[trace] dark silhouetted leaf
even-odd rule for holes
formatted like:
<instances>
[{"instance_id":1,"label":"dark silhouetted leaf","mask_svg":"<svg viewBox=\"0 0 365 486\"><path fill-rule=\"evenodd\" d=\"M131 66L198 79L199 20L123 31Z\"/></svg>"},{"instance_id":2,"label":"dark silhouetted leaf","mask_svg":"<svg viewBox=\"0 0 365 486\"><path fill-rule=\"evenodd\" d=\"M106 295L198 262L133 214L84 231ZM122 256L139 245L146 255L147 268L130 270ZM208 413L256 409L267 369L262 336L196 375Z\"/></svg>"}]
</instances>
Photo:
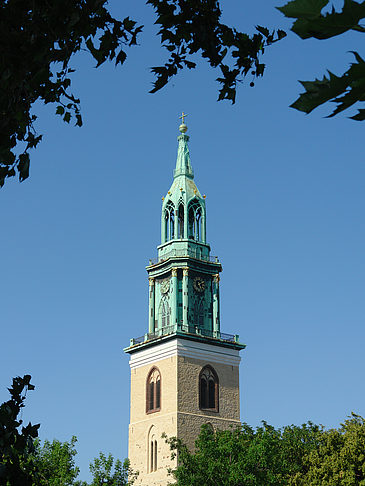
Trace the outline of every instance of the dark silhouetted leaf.
<instances>
[{"instance_id":1,"label":"dark silhouetted leaf","mask_svg":"<svg viewBox=\"0 0 365 486\"><path fill-rule=\"evenodd\" d=\"M351 117L350 118L357 121L364 121L365 119L365 109L359 109L357 114Z\"/></svg>"},{"instance_id":2,"label":"dark silhouetted leaf","mask_svg":"<svg viewBox=\"0 0 365 486\"><path fill-rule=\"evenodd\" d=\"M329 0L292 0L284 6L280 7L275 7L280 11L287 17L291 18L306 19L311 19L315 18L319 16L322 10L329 2Z\"/></svg>"},{"instance_id":3,"label":"dark silhouetted leaf","mask_svg":"<svg viewBox=\"0 0 365 486\"><path fill-rule=\"evenodd\" d=\"M303 39L311 38L326 39L340 35L350 30L365 33L365 28L360 24L360 20L365 18L365 1L359 3L353 0L344 0L342 11L336 11L333 6L331 11L323 15L322 10L328 4L328 0L294 0L278 8L286 17L296 18L291 30ZM342 76L337 76L328 71L330 77L324 76L322 80L316 79L312 81L300 81L305 90L291 106L298 110L308 113L319 106L330 101L336 103L337 107L328 117L332 117L349 108L356 103L365 101L365 63L357 52L353 52L356 60ZM361 108L357 114L350 118L359 121L363 121Z\"/></svg>"},{"instance_id":4,"label":"dark silhouetted leaf","mask_svg":"<svg viewBox=\"0 0 365 486\"><path fill-rule=\"evenodd\" d=\"M19 161L18 165L19 177L20 183L29 177L29 170L30 162L29 155L28 153L24 153L19 156Z\"/></svg>"},{"instance_id":5,"label":"dark silhouetted leaf","mask_svg":"<svg viewBox=\"0 0 365 486\"><path fill-rule=\"evenodd\" d=\"M118 63L123 64L125 62L127 55L122 49L118 54L116 58L115 64L117 65Z\"/></svg>"}]
</instances>

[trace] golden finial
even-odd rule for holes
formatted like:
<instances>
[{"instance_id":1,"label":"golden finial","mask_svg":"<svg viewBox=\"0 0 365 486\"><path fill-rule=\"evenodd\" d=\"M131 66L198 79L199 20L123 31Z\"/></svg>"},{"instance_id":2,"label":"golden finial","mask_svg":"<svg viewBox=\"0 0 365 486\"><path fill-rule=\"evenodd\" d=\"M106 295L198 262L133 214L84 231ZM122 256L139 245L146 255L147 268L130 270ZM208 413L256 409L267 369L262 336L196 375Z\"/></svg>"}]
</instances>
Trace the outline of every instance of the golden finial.
<instances>
[{"instance_id":1,"label":"golden finial","mask_svg":"<svg viewBox=\"0 0 365 486\"><path fill-rule=\"evenodd\" d=\"M182 133L184 133L186 132L188 128L186 124L185 123L185 117L188 116L188 115L183 112L182 111L182 115L178 118L182 119L182 123L179 127L179 131Z\"/></svg>"},{"instance_id":2,"label":"golden finial","mask_svg":"<svg viewBox=\"0 0 365 486\"><path fill-rule=\"evenodd\" d=\"M203 198L206 199L206 195L204 193Z\"/></svg>"},{"instance_id":3,"label":"golden finial","mask_svg":"<svg viewBox=\"0 0 365 486\"><path fill-rule=\"evenodd\" d=\"M183 188L181 186L180 189L181 193L183 190Z\"/></svg>"},{"instance_id":4,"label":"golden finial","mask_svg":"<svg viewBox=\"0 0 365 486\"><path fill-rule=\"evenodd\" d=\"M164 201L164 196L162 196L162 201Z\"/></svg>"}]
</instances>

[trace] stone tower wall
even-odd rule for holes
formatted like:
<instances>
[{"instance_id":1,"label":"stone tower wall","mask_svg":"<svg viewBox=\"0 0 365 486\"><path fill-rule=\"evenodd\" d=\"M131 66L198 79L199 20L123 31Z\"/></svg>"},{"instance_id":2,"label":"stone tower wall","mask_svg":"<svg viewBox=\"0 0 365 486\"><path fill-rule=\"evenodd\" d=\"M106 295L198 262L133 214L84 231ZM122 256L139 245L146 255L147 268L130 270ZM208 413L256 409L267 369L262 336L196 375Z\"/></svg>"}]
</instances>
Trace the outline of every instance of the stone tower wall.
<instances>
[{"instance_id":1,"label":"stone tower wall","mask_svg":"<svg viewBox=\"0 0 365 486\"><path fill-rule=\"evenodd\" d=\"M192 449L201 427L205 423L210 423L214 429L224 429L240 425L239 408L239 361L238 350L175 337L142 348L131 355L131 405L129 435L129 457L132 469L139 472L136 486L166 486L173 480L167 473L167 468L176 468L176 461L171 461L171 451L160 434L164 433L169 437L178 436ZM214 368L219 380L219 411L199 410L199 375L203 367L209 364ZM161 408L158 412L146 413L146 387L148 375L155 366L161 373ZM155 472L149 472L149 445L152 432L158 443L158 466Z\"/></svg>"},{"instance_id":2,"label":"stone tower wall","mask_svg":"<svg viewBox=\"0 0 365 486\"><path fill-rule=\"evenodd\" d=\"M171 454L169 447L161 437L162 433L166 433L170 437L177 435L177 357L173 356L159 360L156 355L156 361L131 369L131 402L129 436L129 457L132 469L140 472L135 485L152 486L162 486L168 484L166 468L175 467L175 463L170 460ZM157 367L161 375L161 408L159 412L146 413L146 383L148 375L153 367ZM158 445L158 453L157 470L153 472L148 471L150 458L149 453L150 433L153 426Z\"/></svg>"},{"instance_id":3,"label":"stone tower wall","mask_svg":"<svg viewBox=\"0 0 365 486\"><path fill-rule=\"evenodd\" d=\"M178 365L177 369L178 377L178 437L183 439L190 449L193 449L195 441L203 424L210 423L214 429L225 429L240 426L239 379L239 369L237 365L224 364L215 362L213 357L209 360L196 359L182 356L178 356ZM207 365L212 366L218 375L219 383L219 411L200 410L199 405L199 377L200 371Z\"/></svg>"}]
</instances>

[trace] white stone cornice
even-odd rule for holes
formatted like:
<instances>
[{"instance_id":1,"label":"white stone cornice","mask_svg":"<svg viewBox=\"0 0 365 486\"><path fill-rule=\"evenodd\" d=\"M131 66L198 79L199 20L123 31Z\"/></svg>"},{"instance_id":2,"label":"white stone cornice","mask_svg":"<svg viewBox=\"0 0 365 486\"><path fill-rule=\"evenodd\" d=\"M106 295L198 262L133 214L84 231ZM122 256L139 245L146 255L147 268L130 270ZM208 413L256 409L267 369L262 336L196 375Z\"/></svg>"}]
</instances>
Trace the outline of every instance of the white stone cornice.
<instances>
[{"instance_id":1,"label":"white stone cornice","mask_svg":"<svg viewBox=\"0 0 365 486\"><path fill-rule=\"evenodd\" d=\"M238 366L240 362L239 350L222 346L218 346L177 337L173 339L143 348L139 351L135 351L131 356L129 361L131 369L136 368L150 364L175 356L179 356L202 360L208 362L212 362Z\"/></svg>"}]
</instances>

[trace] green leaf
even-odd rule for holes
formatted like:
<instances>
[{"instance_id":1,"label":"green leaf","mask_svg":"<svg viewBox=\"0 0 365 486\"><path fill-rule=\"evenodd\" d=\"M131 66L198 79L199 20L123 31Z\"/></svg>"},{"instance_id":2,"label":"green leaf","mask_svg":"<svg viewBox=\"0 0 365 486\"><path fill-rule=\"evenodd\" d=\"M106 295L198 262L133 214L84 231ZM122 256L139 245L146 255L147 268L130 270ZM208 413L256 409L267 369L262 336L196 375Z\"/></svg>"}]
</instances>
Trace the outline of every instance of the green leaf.
<instances>
[{"instance_id":1,"label":"green leaf","mask_svg":"<svg viewBox=\"0 0 365 486\"><path fill-rule=\"evenodd\" d=\"M184 63L188 69L194 69L196 67L196 63L194 62L190 62L192 61L185 60Z\"/></svg>"},{"instance_id":2,"label":"green leaf","mask_svg":"<svg viewBox=\"0 0 365 486\"><path fill-rule=\"evenodd\" d=\"M333 11L323 16L321 15L314 19L303 19L299 18L293 25L291 30L304 39L312 37L319 39L327 39L339 35L352 29L358 30L362 28L358 24L360 20L365 16L365 2L359 4L350 0L346 0L342 13Z\"/></svg>"},{"instance_id":3,"label":"green leaf","mask_svg":"<svg viewBox=\"0 0 365 486\"><path fill-rule=\"evenodd\" d=\"M329 79L325 75L322 80L316 79L313 81L300 81L307 92L300 94L299 98L290 106L293 108L308 114L313 110L322 104L341 94L347 88L347 81L342 78L337 76L330 72L329 73Z\"/></svg>"},{"instance_id":4,"label":"green leaf","mask_svg":"<svg viewBox=\"0 0 365 486\"><path fill-rule=\"evenodd\" d=\"M124 63L127 57L127 54L122 50L121 49L117 56L115 62L116 66L118 63L122 64Z\"/></svg>"},{"instance_id":5,"label":"green leaf","mask_svg":"<svg viewBox=\"0 0 365 486\"><path fill-rule=\"evenodd\" d=\"M17 166L19 171L19 181L21 182L28 178L29 176L29 170L30 162L29 155L28 153L24 153L19 156L19 161Z\"/></svg>"},{"instance_id":6,"label":"green leaf","mask_svg":"<svg viewBox=\"0 0 365 486\"><path fill-rule=\"evenodd\" d=\"M275 7L280 11L287 17L291 18L312 19L318 17L321 13L322 9L327 5L329 0L292 0L282 7Z\"/></svg>"},{"instance_id":7,"label":"green leaf","mask_svg":"<svg viewBox=\"0 0 365 486\"><path fill-rule=\"evenodd\" d=\"M75 125L81 127L83 123L82 122L82 117L80 113L77 113L76 116L76 121Z\"/></svg>"},{"instance_id":8,"label":"green leaf","mask_svg":"<svg viewBox=\"0 0 365 486\"><path fill-rule=\"evenodd\" d=\"M103 56L101 52L97 49L95 48L93 43L91 39L89 38L86 42L86 46L87 46L90 52L94 58L97 62L97 67L98 67L102 64L103 60Z\"/></svg>"},{"instance_id":9,"label":"green leaf","mask_svg":"<svg viewBox=\"0 0 365 486\"><path fill-rule=\"evenodd\" d=\"M365 109L359 109L357 114L351 117L350 118L357 121L365 121Z\"/></svg>"},{"instance_id":10,"label":"green leaf","mask_svg":"<svg viewBox=\"0 0 365 486\"><path fill-rule=\"evenodd\" d=\"M365 17L365 2L358 3L353 0L345 0L342 11L336 12L332 7L332 11L323 16L321 13L323 7L328 4L328 0L295 0L282 7L277 8L288 17L296 18L291 30L303 39L313 37L319 39L325 39L342 34L347 31L352 29L365 32L365 28L358 24L360 20Z\"/></svg>"},{"instance_id":11,"label":"green leaf","mask_svg":"<svg viewBox=\"0 0 365 486\"><path fill-rule=\"evenodd\" d=\"M332 117L345 110L354 104L359 101L365 101L365 62L357 52L353 52L357 62L351 64L349 70L339 77L329 71L329 77L324 76L322 80L308 81L300 81L306 91L299 96L299 98L290 106L296 109L309 114L314 109L326 102L331 101L337 103L337 108L328 116ZM362 115L358 114L353 119L360 121Z\"/></svg>"},{"instance_id":12,"label":"green leaf","mask_svg":"<svg viewBox=\"0 0 365 486\"><path fill-rule=\"evenodd\" d=\"M257 25L256 28L256 30L262 34L266 37L268 37L270 32L268 28Z\"/></svg>"},{"instance_id":13,"label":"green leaf","mask_svg":"<svg viewBox=\"0 0 365 486\"><path fill-rule=\"evenodd\" d=\"M57 105L56 114L63 115L65 110L64 111L64 107L59 105L58 107Z\"/></svg>"},{"instance_id":14,"label":"green leaf","mask_svg":"<svg viewBox=\"0 0 365 486\"><path fill-rule=\"evenodd\" d=\"M347 92L342 96L338 97L334 100L338 105L337 107L329 117L332 117L343 111L351 106L360 100L364 100L365 92L365 85L355 88L353 88Z\"/></svg>"}]
</instances>

